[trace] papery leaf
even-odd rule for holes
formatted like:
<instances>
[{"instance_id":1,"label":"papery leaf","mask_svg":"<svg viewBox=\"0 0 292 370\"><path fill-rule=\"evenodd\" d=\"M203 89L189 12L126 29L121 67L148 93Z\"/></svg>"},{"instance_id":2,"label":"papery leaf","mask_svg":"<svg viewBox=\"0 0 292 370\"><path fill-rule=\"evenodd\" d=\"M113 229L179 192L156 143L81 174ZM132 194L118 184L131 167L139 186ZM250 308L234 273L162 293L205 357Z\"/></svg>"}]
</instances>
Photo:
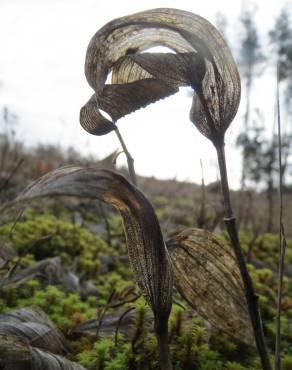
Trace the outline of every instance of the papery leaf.
<instances>
[{"instance_id":1,"label":"papery leaf","mask_svg":"<svg viewBox=\"0 0 292 370\"><path fill-rule=\"evenodd\" d=\"M147 301L154 313L156 325L166 325L171 307L172 273L168 255L157 218L151 205L142 193L122 176L111 171L69 166L50 172L33 183L13 202L5 206L4 209L16 203L22 203L37 197L46 196L68 195L98 199L112 205L118 209L123 219L125 233L128 247L129 259L136 276L136 280Z\"/></svg>"},{"instance_id":2,"label":"papery leaf","mask_svg":"<svg viewBox=\"0 0 292 370\"><path fill-rule=\"evenodd\" d=\"M80 112L80 122L82 127L87 131L92 134L97 135L104 135L114 130L116 127L113 122L112 122L102 115L97 106L97 101L95 93L81 109Z\"/></svg>"},{"instance_id":3,"label":"papery leaf","mask_svg":"<svg viewBox=\"0 0 292 370\"><path fill-rule=\"evenodd\" d=\"M62 353L68 352L68 347L65 339L61 332L58 330L46 314L40 309L36 307L27 307L0 315L0 361L1 369L26 370L30 369L37 370L85 370L81 365L72 362L61 356Z\"/></svg>"},{"instance_id":4,"label":"papery leaf","mask_svg":"<svg viewBox=\"0 0 292 370\"><path fill-rule=\"evenodd\" d=\"M204 319L208 320L211 324L243 342L254 345L253 333L247 307L243 284L233 251L231 247L219 239L212 233L208 231L199 229L187 229L174 238L168 241L167 245L171 260L174 272L174 283L180 293L187 301Z\"/></svg>"},{"instance_id":5,"label":"papery leaf","mask_svg":"<svg viewBox=\"0 0 292 370\"><path fill-rule=\"evenodd\" d=\"M86 369L82 366L74 362L70 361L63 357L47 352L41 350L37 348L32 348L31 351L32 355L32 359L33 369L38 370L84 370Z\"/></svg>"},{"instance_id":6,"label":"papery leaf","mask_svg":"<svg viewBox=\"0 0 292 370\"><path fill-rule=\"evenodd\" d=\"M39 349L29 345L25 339L15 335L0 333L0 364L2 369L7 370L46 370L86 370L84 367L76 363L72 362L61 356L48 352Z\"/></svg>"},{"instance_id":7,"label":"papery leaf","mask_svg":"<svg viewBox=\"0 0 292 370\"><path fill-rule=\"evenodd\" d=\"M195 90L190 118L202 133L214 142L219 134L221 138L234 117L237 110L240 98L240 81L238 71L232 56L224 40L216 28L203 18L192 13L176 9L165 8L149 10L113 20L100 29L92 38L87 49L85 68L85 72L88 82L95 92L94 104L88 103L81 109L80 120L81 124L88 132L98 135L102 135L114 129L114 122L125 115L176 92L180 86L189 85ZM171 49L176 53L141 53L145 50L157 45L162 45ZM99 110L104 110L110 115L113 121L105 120ZM112 85L105 84L108 74L112 71Z\"/></svg>"},{"instance_id":8,"label":"papery leaf","mask_svg":"<svg viewBox=\"0 0 292 370\"><path fill-rule=\"evenodd\" d=\"M28 343L33 346L56 354L60 354L68 352L68 346L64 337L60 331L56 327L47 315L38 307L27 307L20 309L11 311L0 315L0 334L14 335L23 339Z\"/></svg>"},{"instance_id":9,"label":"papery leaf","mask_svg":"<svg viewBox=\"0 0 292 370\"><path fill-rule=\"evenodd\" d=\"M122 85L106 85L101 95L97 98L100 108L108 113L113 119L115 121L124 116L136 110L160 99L168 96L178 91L178 88L167 85L154 79L136 81Z\"/></svg>"}]
</instances>

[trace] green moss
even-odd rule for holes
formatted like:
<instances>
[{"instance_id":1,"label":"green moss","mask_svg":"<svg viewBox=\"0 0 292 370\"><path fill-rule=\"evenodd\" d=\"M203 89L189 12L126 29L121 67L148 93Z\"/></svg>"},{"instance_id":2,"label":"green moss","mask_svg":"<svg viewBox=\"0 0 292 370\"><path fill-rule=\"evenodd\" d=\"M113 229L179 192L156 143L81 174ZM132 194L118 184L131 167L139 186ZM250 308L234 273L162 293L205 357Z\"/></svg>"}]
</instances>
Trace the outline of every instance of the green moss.
<instances>
[{"instance_id":1,"label":"green moss","mask_svg":"<svg viewBox=\"0 0 292 370\"><path fill-rule=\"evenodd\" d=\"M292 370L292 354L285 356L284 357L282 361L282 369L285 370ZM291 346L291 341L290 344Z\"/></svg>"},{"instance_id":2,"label":"green moss","mask_svg":"<svg viewBox=\"0 0 292 370\"><path fill-rule=\"evenodd\" d=\"M100 263L98 257L100 253L116 255L116 251L110 249L106 242L98 236L91 233L86 229L79 225L75 225L67 221L58 218L51 214L41 214L17 223L13 233L12 239L13 245L19 253L24 254L28 252L34 256L35 260L41 260L49 257L60 256L63 263L68 264L76 263L77 272L86 272L92 277L96 276L99 271ZM9 233L11 226L10 224L0 227L0 235L6 237Z\"/></svg>"},{"instance_id":3,"label":"green moss","mask_svg":"<svg viewBox=\"0 0 292 370\"><path fill-rule=\"evenodd\" d=\"M108 337L96 340L94 336L85 334L79 337L73 337L69 334L75 326L87 319L96 319L107 303L112 291L116 302L125 301L139 291L135 286L132 270L128 263L119 258L127 253L122 228L121 218L115 214L108 217L113 232L118 241L119 247L109 247L105 241L84 228L80 227L50 213L39 216L29 212L24 220L16 226L12 241L19 252L24 254L20 261L20 267L26 267L46 257L61 256L62 262L70 266L74 265L79 276L83 274L92 279L99 293L98 297L91 296L83 300L76 294L63 292L60 286L47 285L36 277L17 286L9 286L0 291L0 313L15 308L27 306L34 304L42 308L48 314L67 337L73 349L72 358L90 370L102 369L107 370L158 370L157 343L149 318L152 313L142 297L135 302L124 304L121 308L123 312L130 307L134 307L135 319L126 336L119 334L117 345L115 345L112 332ZM174 370L260 370L260 364L256 351L216 329L208 327L202 319L188 317L182 308L174 303L169 322L169 337L171 354ZM265 264L265 268L257 269L251 265L248 266L259 297L264 326L271 354L274 348L275 328L275 308L277 285L277 276L274 271L277 261L277 236L266 234L256 240L253 250L254 256ZM282 329L283 361L283 370L291 370L292 314L292 287L291 278L285 276L284 287ZM100 254L105 254L114 258L114 268L106 273L100 274ZM240 234L246 251L252 236L249 232ZM174 213L172 219L180 222L189 222L186 215L181 218L180 213ZM0 230L1 235L7 235L11 225L5 225ZM2 277L15 264L16 258L1 273ZM175 299L187 307L189 306L175 293ZM109 309L106 314L115 315L117 309ZM46 240L40 240L47 235L51 236Z\"/></svg>"}]
</instances>

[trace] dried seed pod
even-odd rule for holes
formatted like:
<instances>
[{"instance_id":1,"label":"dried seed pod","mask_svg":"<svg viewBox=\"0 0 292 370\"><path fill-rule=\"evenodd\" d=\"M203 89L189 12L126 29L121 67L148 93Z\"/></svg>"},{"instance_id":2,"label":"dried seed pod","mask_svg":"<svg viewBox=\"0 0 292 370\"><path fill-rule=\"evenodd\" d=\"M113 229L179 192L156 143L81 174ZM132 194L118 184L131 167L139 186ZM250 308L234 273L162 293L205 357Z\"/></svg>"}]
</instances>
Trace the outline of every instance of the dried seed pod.
<instances>
[{"instance_id":1,"label":"dried seed pod","mask_svg":"<svg viewBox=\"0 0 292 370\"><path fill-rule=\"evenodd\" d=\"M167 242L167 245L174 271L174 283L180 293L187 301L199 314L213 325L245 343L254 345L253 333L251 323L249 317L243 285L239 270L231 247L219 239L212 233L208 231L200 229L187 229L174 238Z\"/></svg>"},{"instance_id":2,"label":"dried seed pod","mask_svg":"<svg viewBox=\"0 0 292 370\"><path fill-rule=\"evenodd\" d=\"M34 182L13 202L24 202L37 197L62 195L84 197L98 199L112 205L119 210L123 219L130 261L135 274L137 283L154 313L156 330L167 328L167 323L171 307L172 281L172 272L168 255L157 218L150 203L140 191L132 185L122 176L111 171L69 166L50 172Z\"/></svg>"},{"instance_id":3,"label":"dried seed pod","mask_svg":"<svg viewBox=\"0 0 292 370\"><path fill-rule=\"evenodd\" d=\"M237 110L240 98L240 80L236 65L226 44L219 32L204 18L186 11L164 8L166 9L155 9L116 19L108 23L95 34L89 44L86 55L85 72L89 85L94 89L95 93L88 103L81 109L80 120L82 127L89 132L96 135L102 135L115 129L115 123L119 118L151 103L175 93L180 86L191 86L194 90L193 104L190 117L192 121L203 134L214 142L224 135ZM147 49L159 45L166 46L177 53L140 53ZM112 84L105 84L107 76L112 71ZM102 115L102 111L108 112L113 121L108 120Z\"/></svg>"}]
</instances>

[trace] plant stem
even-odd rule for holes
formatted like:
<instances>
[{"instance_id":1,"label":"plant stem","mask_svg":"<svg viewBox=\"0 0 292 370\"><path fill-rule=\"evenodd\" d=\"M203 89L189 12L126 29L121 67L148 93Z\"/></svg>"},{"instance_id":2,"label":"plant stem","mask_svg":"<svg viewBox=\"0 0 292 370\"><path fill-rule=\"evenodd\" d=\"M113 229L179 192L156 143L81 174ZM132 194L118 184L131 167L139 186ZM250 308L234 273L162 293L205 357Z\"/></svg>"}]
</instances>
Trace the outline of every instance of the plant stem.
<instances>
[{"instance_id":1,"label":"plant stem","mask_svg":"<svg viewBox=\"0 0 292 370\"><path fill-rule=\"evenodd\" d=\"M279 167L279 184L280 202L279 225L279 255L278 278L278 291L277 298L276 321L276 332L275 355L275 370L281 370L281 313L282 297L283 285L284 269L286 246L286 240L284 227L283 220L283 178L282 155L282 150L281 127L280 107L279 100L279 71L277 65L277 93L276 97L277 103L277 115L278 137L278 145Z\"/></svg>"},{"instance_id":2,"label":"plant stem","mask_svg":"<svg viewBox=\"0 0 292 370\"><path fill-rule=\"evenodd\" d=\"M157 340L158 342L158 349L159 359L161 370L172 370L172 365L170 357L169 347L168 338L168 327L166 324L166 328L164 330L160 330L156 331Z\"/></svg>"},{"instance_id":3,"label":"plant stem","mask_svg":"<svg viewBox=\"0 0 292 370\"><path fill-rule=\"evenodd\" d=\"M225 216L224 220L237 261L245 289L245 292L248 309L252 325L257 349L261 360L263 370L272 370L265 339L260 313L258 303L258 297L255 293L252 281L250 277L240 244L236 224L236 220L233 214L230 196L230 193L227 174L225 154L224 144L224 140L220 140L215 146L216 148L220 172Z\"/></svg>"},{"instance_id":4,"label":"plant stem","mask_svg":"<svg viewBox=\"0 0 292 370\"><path fill-rule=\"evenodd\" d=\"M137 179L134 166L134 160L129 152L127 148L120 132L118 128L116 128L115 131L117 136L119 140L123 150L126 156L127 160L128 167L129 173L130 178L132 183L136 186L137 186Z\"/></svg>"}]
</instances>

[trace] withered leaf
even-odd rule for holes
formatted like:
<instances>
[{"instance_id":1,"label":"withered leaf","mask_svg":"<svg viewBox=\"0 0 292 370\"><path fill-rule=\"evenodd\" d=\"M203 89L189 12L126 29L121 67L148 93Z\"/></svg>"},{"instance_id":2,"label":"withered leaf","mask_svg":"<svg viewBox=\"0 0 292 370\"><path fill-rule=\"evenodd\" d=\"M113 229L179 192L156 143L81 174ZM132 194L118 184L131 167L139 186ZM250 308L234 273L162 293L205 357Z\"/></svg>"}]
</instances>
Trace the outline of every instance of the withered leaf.
<instances>
[{"instance_id":1,"label":"withered leaf","mask_svg":"<svg viewBox=\"0 0 292 370\"><path fill-rule=\"evenodd\" d=\"M33 183L13 202L4 206L4 209L16 203L22 203L37 197L48 196L67 195L97 199L110 204L117 208L122 216L127 243L130 262L135 273L137 283L154 313L156 325L166 325L171 307L172 281L172 272L168 255L157 218L150 203L140 191L132 185L122 176L111 171L69 166L48 173Z\"/></svg>"},{"instance_id":2,"label":"withered leaf","mask_svg":"<svg viewBox=\"0 0 292 370\"><path fill-rule=\"evenodd\" d=\"M85 73L89 84L95 92L94 97L80 111L80 122L83 128L94 135L102 135L115 129L115 122L120 118L138 109L176 92L180 86L191 86L194 90L193 105L191 111L190 119L202 133L214 142L223 135L233 118L237 110L240 98L240 80L237 68L232 56L224 40L216 28L203 18L193 13L176 9L163 8L149 10L113 20L100 29L92 38L87 49L85 65ZM175 53L142 53L147 49L160 45L170 48ZM108 120L102 115L102 111L108 112L113 121ZM106 84L107 77L112 71L112 84Z\"/></svg>"},{"instance_id":3,"label":"withered leaf","mask_svg":"<svg viewBox=\"0 0 292 370\"><path fill-rule=\"evenodd\" d=\"M63 357L40 349L32 346L27 341L27 340L18 335L0 333L0 360L1 368L5 369L22 370L26 370L30 369L37 370L86 370L84 367L76 363L70 361Z\"/></svg>"},{"instance_id":4,"label":"withered leaf","mask_svg":"<svg viewBox=\"0 0 292 370\"><path fill-rule=\"evenodd\" d=\"M68 347L65 338L58 330L49 318L40 308L34 307L27 307L21 309L8 312L0 315L0 363L3 369L10 369L25 370L30 369L41 370L45 369L52 370L85 370L83 367L76 363L69 361L60 355L68 352Z\"/></svg>"},{"instance_id":5,"label":"withered leaf","mask_svg":"<svg viewBox=\"0 0 292 370\"><path fill-rule=\"evenodd\" d=\"M0 278L0 283L1 287L4 287L13 284L17 285L23 283L23 282L41 275L51 281L52 276L57 274L61 268L61 262L60 257L55 257L53 258L48 258L37 262L23 269L19 269L13 270L13 272L7 276Z\"/></svg>"},{"instance_id":6,"label":"withered leaf","mask_svg":"<svg viewBox=\"0 0 292 370\"><path fill-rule=\"evenodd\" d=\"M174 272L174 283L180 293L195 310L204 318L217 328L222 330L241 341L254 346L253 333L246 302L243 285L239 271L232 248L228 245L220 240L212 233L208 231L200 229L187 229L174 238L168 241L167 245L171 260Z\"/></svg>"}]
</instances>

